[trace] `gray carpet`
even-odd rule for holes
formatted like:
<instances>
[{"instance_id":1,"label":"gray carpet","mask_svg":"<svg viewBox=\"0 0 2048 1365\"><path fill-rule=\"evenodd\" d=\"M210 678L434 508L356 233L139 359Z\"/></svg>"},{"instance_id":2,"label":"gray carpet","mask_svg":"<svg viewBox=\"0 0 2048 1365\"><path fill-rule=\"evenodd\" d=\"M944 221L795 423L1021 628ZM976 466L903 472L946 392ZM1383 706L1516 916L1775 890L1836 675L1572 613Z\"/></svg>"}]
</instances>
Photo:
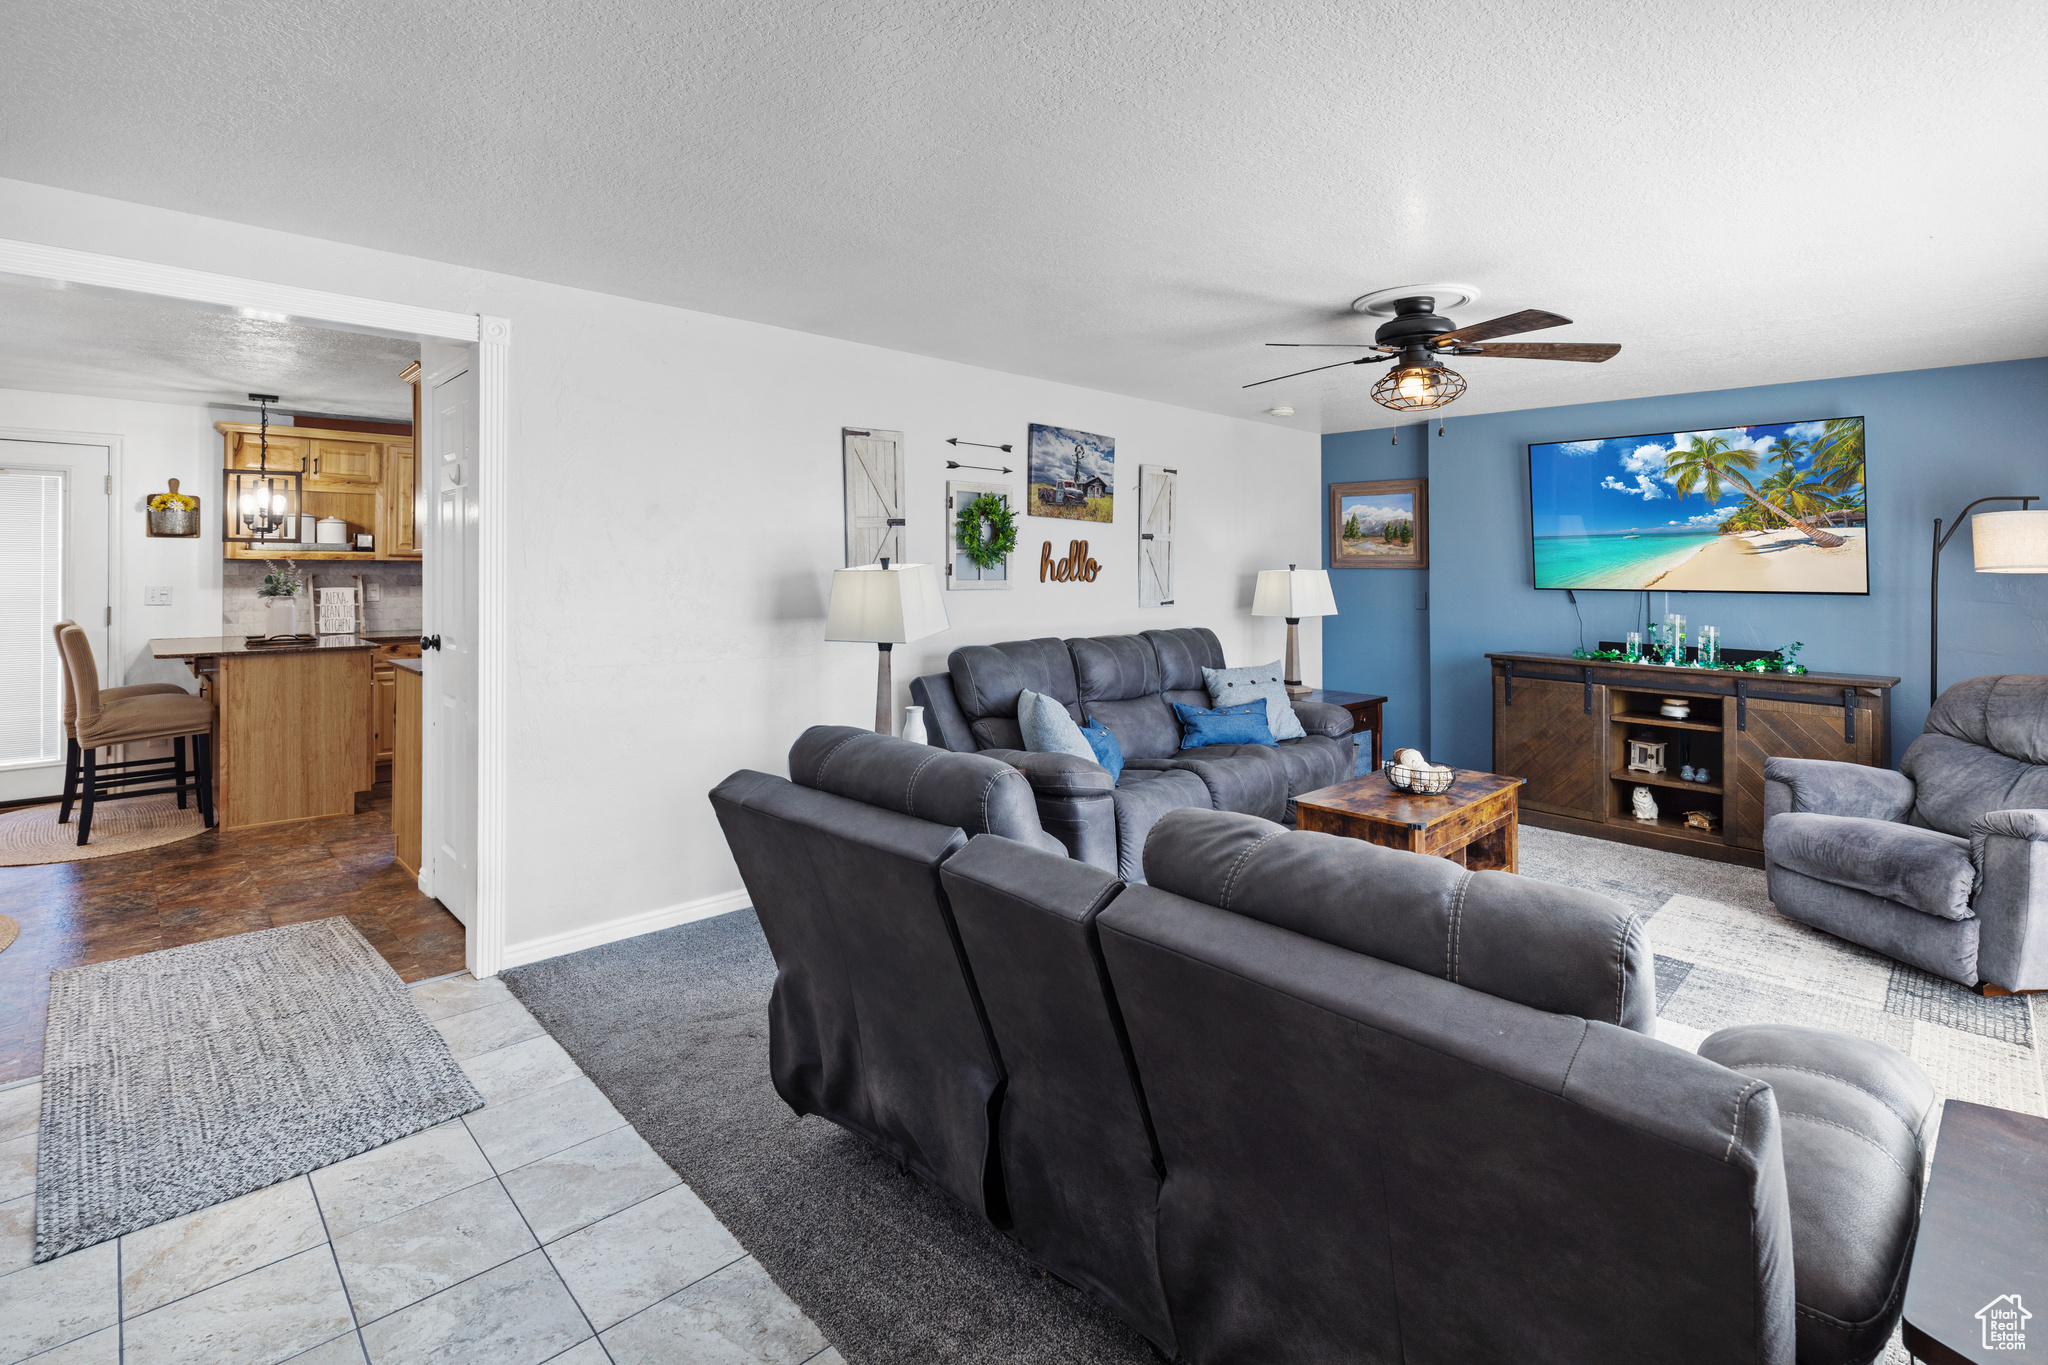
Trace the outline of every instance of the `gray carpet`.
<instances>
[{"instance_id":1,"label":"gray carpet","mask_svg":"<svg viewBox=\"0 0 2048 1365\"><path fill-rule=\"evenodd\" d=\"M37 1151L35 1260L39 1262L304 1174L481 1107L482 1099L399 978L344 917L335 917L56 972L51 977L41 1122Z\"/></svg>"},{"instance_id":2,"label":"gray carpet","mask_svg":"<svg viewBox=\"0 0 2048 1365\"><path fill-rule=\"evenodd\" d=\"M766 1009L774 964L751 911L742 911L508 972L507 984L854 1365L949 1361L1157 1362L1149 1345L1078 1292L1038 1274L988 1228L827 1121L792 1117L769 1083ZM1749 1021L1811 1023L1878 1038L1916 1057L1944 1095L2044 1114L2041 1026L2048 1021L2048 996L1989 1000L1780 917L1770 905L1761 871L1522 826L1522 872L1608 895L1648 914L1657 959L1660 1038L1690 1049L1716 1028Z\"/></svg>"}]
</instances>

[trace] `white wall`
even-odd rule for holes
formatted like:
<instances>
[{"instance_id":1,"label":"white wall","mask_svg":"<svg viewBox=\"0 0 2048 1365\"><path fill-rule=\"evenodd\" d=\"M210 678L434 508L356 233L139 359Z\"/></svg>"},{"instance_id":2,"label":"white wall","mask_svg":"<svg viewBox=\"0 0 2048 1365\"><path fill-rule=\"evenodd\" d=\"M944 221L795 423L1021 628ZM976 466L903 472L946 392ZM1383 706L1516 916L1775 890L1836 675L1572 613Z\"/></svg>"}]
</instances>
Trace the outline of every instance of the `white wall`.
<instances>
[{"instance_id":1,"label":"white wall","mask_svg":"<svg viewBox=\"0 0 2048 1365\"><path fill-rule=\"evenodd\" d=\"M872 725L875 649L821 641L831 569L843 563L840 427L868 425L906 432L911 556L942 559L945 437L1024 445L1028 422L1058 423L1117 438L1118 498L1113 526L1023 518L1017 587L1009 592L947 593L952 630L895 652L899 707L911 676L940 668L959 644L1200 624L1217 629L1234 664L1279 657L1285 625L1247 614L1256 570L1318 559L1319 440L1309 434L799 333L0 179L0 236L459 311L499 314L513 320L511 792L509 941L514 962L730 904L739 883L705 794L738 767L784 772L787 746L812 723ZM1137 466L1164 462L1180 470L1180 571L1174 608L1139 609L1135 579ZM1083 534L1104 571L1094 584L1038 584L1038 546L1051 538L1057 555ZM1303 623L1304 678L1320 679L1320 632Z\"/></svg>"},{"instance_id":2,"label":"white wall","mask_svg":"<svg viewBox=\"0 0 2048 1365\"><path fill-rule=\"evenodd\" d=\"M222 568L219 515L221 488L219 436L206 407L0 389L0 428L120 436L122 469L114 491L120 578L111 585L116 613L113 662L100 661L107 686L164 680L193 687L191 673L180 662L151 660L147 641L158 637L219 635ZM154 539L147 536L143 499L164 490L172 477L180 479L180 490L201 498L202 535L195 539ZM168 607L143 605L145 585L170 586L173 600Z\"/></svg>"}]
</instances>

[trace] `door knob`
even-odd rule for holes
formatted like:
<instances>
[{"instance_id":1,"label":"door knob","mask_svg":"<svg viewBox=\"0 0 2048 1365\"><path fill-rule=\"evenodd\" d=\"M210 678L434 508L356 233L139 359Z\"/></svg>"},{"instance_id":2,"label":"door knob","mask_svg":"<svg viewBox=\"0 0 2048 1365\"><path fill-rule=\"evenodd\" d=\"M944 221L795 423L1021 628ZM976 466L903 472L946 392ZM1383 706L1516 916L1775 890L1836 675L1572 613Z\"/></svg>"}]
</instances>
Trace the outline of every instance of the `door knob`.
<instances>
[{"instance_id":1,"label":"door knob","mask_svg":"<svg viewBox=\"0 0 2048 1365\"><path fill-rule=\"evenodd\" d=\"M441 637L437 634L429 636L424 634L420 639L420 645L423 650L430 649L438 651L441 649Z\"/></svg>"}]
</instances>

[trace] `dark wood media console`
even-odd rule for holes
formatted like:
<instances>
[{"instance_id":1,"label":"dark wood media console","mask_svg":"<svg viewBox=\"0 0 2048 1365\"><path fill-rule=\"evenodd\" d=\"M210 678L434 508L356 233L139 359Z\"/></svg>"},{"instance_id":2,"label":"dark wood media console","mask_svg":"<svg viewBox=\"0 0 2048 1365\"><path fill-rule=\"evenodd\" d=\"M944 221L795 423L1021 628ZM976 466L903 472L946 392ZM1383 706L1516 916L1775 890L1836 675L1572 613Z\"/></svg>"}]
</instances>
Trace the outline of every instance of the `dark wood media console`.
<instances>
[{"instance_id":1,"label":"dark wood media console","mask_svg":"<svg viewBox=\"0 0 2048 1365\"><path fill-rule=\"evenodd\" d=\"M1522 820L1533 825L1761 867L1766 756L1828 759L1888 767L1891 694L1897 677L1820 673L1754 673L1578 659L1567 654L1489 653L1493 698L1493 771L1527 780L1520 793ZM1626 770L1628 739L1641 734L1666 744L1668 771L1657 775ZM1661 811L1654 826L1632 815L1632 789L1649 786ZM1711 833L1685 825L1684 815L1692 809L1710 812L1719 824ZM1658 714L1664 698L1684 698L1692 713L1682 721ZM1710 770L1707 783L1683 781L1678 770L1686 762Z\"/></svg>"}]
</instances>

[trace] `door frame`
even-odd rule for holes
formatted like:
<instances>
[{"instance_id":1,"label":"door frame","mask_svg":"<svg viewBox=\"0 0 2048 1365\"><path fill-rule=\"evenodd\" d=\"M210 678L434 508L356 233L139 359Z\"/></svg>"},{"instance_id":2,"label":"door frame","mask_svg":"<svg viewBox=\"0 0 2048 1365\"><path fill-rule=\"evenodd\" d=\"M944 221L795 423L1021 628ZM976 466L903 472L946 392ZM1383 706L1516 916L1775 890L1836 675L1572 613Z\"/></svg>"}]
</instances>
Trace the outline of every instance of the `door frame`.
<instances>
[{"instance_id":1,"label":"door frame","mask_svg":"<svg viewBox=\"0 0 2048 1365\"><path fill-rule=\"evenodd\" d=\"M507 681L509 672L506 486L510 443L509 320L317 290L60 247L0 238L0 279L35 286L162 298L205 310L383 336L473 347L478 377L478 679L477 894L473 922L466 935L467 966L479 978L494 975L504 963L507 884ZM109 507L115 533L110 571L118 575L119 506ZM110 588L116 627L124 619L117 575ZM109 438L110 473L119 459L117 438Z\"/></svg>"}]
</instances>

